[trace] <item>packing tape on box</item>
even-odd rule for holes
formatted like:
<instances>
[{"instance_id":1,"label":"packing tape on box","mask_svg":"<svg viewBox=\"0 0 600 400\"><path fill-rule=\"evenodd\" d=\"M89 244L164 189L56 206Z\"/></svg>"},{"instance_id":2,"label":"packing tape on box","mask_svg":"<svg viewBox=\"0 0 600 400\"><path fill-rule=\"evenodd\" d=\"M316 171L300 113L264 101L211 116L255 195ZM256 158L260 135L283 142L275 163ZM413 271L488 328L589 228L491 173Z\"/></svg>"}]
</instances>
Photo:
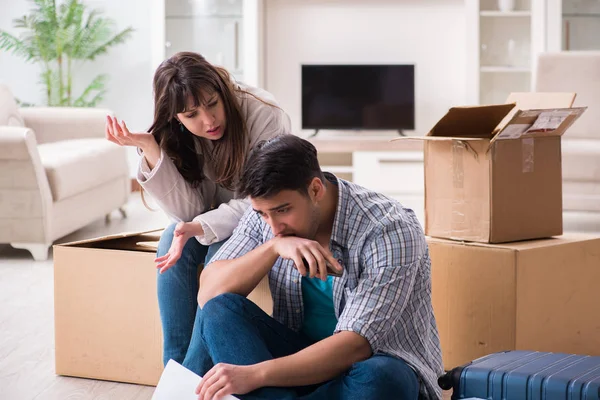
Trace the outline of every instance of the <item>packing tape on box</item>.
<instances>
[{"instance_id":1,"label":"packing tape on box","mask_svg":"<svg viewBox=\"0 0 600 400\"><path fill-rule=\"evenodd\" d=\"M452 156L453 178L453 186L456 188L464 188L464 162L465 152L471 153L476 160L479 156L477 152L471 145L468 141L458 140L452 140Z\"/></svg>"},{"instance_id":2,"label":"packing tape on box","mask_svg":"<svg viewBox=\"0 0 600 400\"><path fill-rule=\"evenodd\" d=\"M473 205L465 200L464 166L466 157L472 157L478 161L479 154L468 141L460 140L452 140L452 169L453 189L452 204L451 227L450 237L462 237L467 234L471 229L470 224L466 222L467 214L467 208Z\"/></svg>"},{"instance_id":3,"label":"packing tape on box","mask_svg":"<svg viewBox=\"0 0 600 400\"><path fill-rule=\"evenodd\" d=\"M464 141L457 140L453 140L451 149L452 155L452 168L453 190L452 203L451 226L451 231L450 236L459 235L464 226L465 212L465 208L466 204L464 198L464 159L467 147Z\"/></svg>"},{"instance_id":4,"label":"packing tape on box","mask_svg":"<svg viewBox=\"0 0 600 400\"><path fill-rule=\"evenodd\" d=\"M521 140L522 165L522 173L530 173L534 171L534 150L535 138L525 138Z\"/></svg>"},{"instance_id":5,"label":"packing tape on box","mask_svg":"<svg viewBox=\"0 0 600 400\"><path fill-rule=\"evenodd\" d=\"M464 186L464 163L463 156L464 158L465 147L462 141L452 141L452 160L453 182L453 187L456 189L462 189Z\"/></svg>"}]
</instances>

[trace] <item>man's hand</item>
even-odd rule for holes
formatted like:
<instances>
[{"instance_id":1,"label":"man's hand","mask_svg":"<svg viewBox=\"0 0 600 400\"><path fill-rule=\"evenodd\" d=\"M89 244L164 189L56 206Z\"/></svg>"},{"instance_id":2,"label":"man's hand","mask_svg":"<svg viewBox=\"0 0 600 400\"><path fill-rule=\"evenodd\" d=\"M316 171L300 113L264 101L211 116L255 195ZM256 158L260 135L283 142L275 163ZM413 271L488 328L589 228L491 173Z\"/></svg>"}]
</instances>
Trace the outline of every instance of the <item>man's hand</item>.
<instances>
[{"instance_id":1,"label":"man's hand","mask_svg":"<svg viewBox=\"0 0 600 400\"><path fill-rule=\"evenodd\" d=\"M307 276L307 266L310 278L317 276L324 281L327 279L327 264L330 264L335 271L342 272L342 267L333 256L329 250L325 248L315 241L293 236L275 237L273 249L281 258L293 260L298 270L302 276Z\"/></svg>"},{"instance_id":2,"label":"man's hand","mask_svg":"<svg viewBox=\"0 0 600 400\"><path fill-rule=\"evenodd\" d=\"M188 240L194 236L201 235L204 233L201 225L199 222L179 222L174 231L174 237L169 251L164 255L155 259L157 269L159 269L161 274L165 272L174 265L181 256L184 247Z\"/></svg>"},{"instance_id":3,"label":"man's hand","mask_svg":"<svg viewBox=\"0 0 600 400\"><path fill-rule=\"evenodd\" d=\"M257 365L243 366L219 363L206 373L199 385L197 386L196 391L199 400L215 400L220 399L227 395L240 394L245 394L261 387L260 378L257 368Z\"/></svg>"}]
</instances>

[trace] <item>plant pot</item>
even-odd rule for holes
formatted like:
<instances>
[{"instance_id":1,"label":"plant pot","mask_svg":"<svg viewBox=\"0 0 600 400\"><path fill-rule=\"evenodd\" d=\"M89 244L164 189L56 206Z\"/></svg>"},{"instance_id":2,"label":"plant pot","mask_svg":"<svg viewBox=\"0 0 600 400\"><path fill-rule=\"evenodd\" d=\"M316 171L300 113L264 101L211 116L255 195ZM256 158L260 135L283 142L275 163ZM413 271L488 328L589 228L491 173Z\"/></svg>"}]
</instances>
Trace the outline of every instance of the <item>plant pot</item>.
<instances>
[{"instance_id":1,"label":"plant pot","mask_svg":"<svg viewBox=\"0 0 600 400\"><path fill-rule=\"evenodd\" d=\"M515 8L515 0L498 0L498 9L502 12L509 12L514 10Z\"/></svg>"}]
</instances>

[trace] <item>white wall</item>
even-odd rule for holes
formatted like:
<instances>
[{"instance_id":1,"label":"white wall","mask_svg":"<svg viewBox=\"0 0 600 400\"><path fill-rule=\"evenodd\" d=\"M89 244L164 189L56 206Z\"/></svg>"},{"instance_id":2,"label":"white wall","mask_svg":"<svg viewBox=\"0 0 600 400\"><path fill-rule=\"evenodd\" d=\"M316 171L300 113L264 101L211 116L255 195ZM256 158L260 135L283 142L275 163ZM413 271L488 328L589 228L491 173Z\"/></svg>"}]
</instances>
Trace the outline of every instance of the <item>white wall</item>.
<instances>
[{"instance_id":1,"label":"white wall","mask_svg":"<svg viewBox=\"0 0 600 400\"><path fill-rule=\"evenodd\" d=\"M103 11L105 17L109 17L116 22L116 29L121 30L129 26L136 30L126 43L114 47L105 55L99 57L93 62L82 64L75 70L74 92L78 93L98 74L103 73L108 74L107 93L104 100L100 106L111 109L120 118L124 118L131 130L146 130L152 123L153 106L152 95L152 78L156 64L153 54L153 21L156 11L156 0L150 8L147 0L86 0L84 4ZM22 59L5 52L0 52L0 81L8 84L15 95L21 100L38 104L45 104L39 77L40 70L36 65L26 64ZM0 15L0 28L14 34L19 33L12 26L12 20L29 12L31 2L23 0L0 0L2 11ZM130 167L132 174L137 164L138 157L134 149L130 149Z\"/></svg>"},{"instance_id":2,"label":"white wall","mask_svg":"<svg viewBox=\"0 0 600 400\"><path fill-rule=\"evenodd\" d=\"M465 103L465 61L466 51L464 5L462 0L264 0L264 68L262 81L291 115L295 133L300 131L300 64L308 63L416 63L416 133L423 134L452 106ZM126 120L133 130L146 130L151 123L153 110L151 81L154 71L162 56L159 42L164 35L164 10L162 0L85 0L89 6L103 10L107 16L115 20L118 28L133 27L136 31L128 42L111 49L109 53L78 69L75 83L80 89L98 73L109 74L108 92L101 106L109 108L118 116ZM37 66L24 63L20 58L1 52L0 57L0 80L8 84L19 98L27 102L43 103L43 95ZM14 33L11 20L28 12L31 3L23 0L1 0L0 28ZM130 160L132 173L137 161L137 156L132 150Z\"/></svg>"},{"instance_id":3,"label":"white wall","mask_svg":"<svg viewBox=\"0 0 600 400\"><path fill-rule=\"evenodd\" d=\"M301 95L300 64L307 63L414 63L416 78L416 124L415 134L425 134L451 106L464 105L466 100L466 29L464 0L265 0L265 87L274 94L284 109L290 114L294 133L301 133Z\"/></svg>"}]
</instances>

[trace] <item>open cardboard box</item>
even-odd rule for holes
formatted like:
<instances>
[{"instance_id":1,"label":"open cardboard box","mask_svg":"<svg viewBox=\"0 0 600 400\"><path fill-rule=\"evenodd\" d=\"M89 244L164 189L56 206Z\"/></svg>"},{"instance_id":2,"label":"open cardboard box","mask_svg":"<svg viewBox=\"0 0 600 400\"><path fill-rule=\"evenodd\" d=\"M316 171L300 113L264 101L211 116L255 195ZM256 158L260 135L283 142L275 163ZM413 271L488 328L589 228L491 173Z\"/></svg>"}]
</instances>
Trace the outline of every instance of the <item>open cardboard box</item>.
<instances>
[{"instance_id":1,"label":"open cardboard box","mask_svg":"<svg viewBox=\"0 0 600 400\"><path fill-rule=\"evenodd\" d=\"M154 262L160 231L126 233L62 244L54 246L55 339L55 366L57 374L63 375L150 385L156 385L163 371L162 354L162 331L156 291L156 268ZM266 277L248 297L270 314L272 310L272 301Z\"/></svg>"},{"instance_id":2,"label":"open cardboard box","mask_svg":"<svg viewBox=\"0 0 600 400\"><path fill-rule=\"evenodd\" d=\"M510 95L508 104L453 108L423 137L400 138L395 140L424 140L425 200L425 233L430 236L458 240L497 243L548 237L562 234L561 136L587 108L570 108L576 95L571 93L518 93Z\"/></svg>"}]
</instances>

